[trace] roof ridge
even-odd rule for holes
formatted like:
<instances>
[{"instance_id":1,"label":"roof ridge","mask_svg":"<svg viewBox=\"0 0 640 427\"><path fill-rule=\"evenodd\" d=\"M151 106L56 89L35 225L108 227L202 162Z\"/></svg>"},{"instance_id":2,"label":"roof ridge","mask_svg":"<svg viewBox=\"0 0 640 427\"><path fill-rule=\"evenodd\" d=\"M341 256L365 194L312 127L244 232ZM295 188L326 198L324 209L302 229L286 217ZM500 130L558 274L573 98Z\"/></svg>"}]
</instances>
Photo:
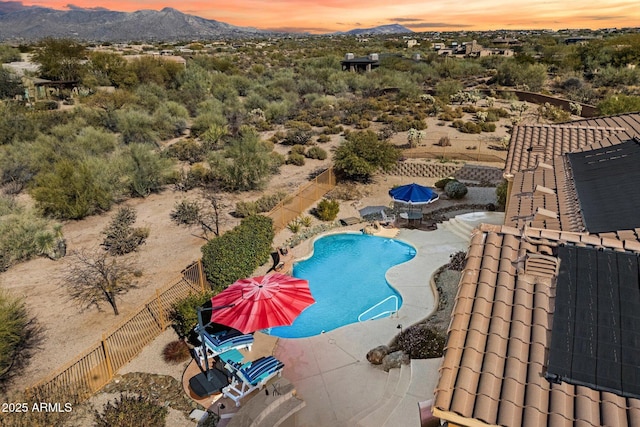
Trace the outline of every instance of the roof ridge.
<instances>
[{"instance_id":1,"label":"roof ridge","mask_svg":"<svg viewBox=\"0 0 640 427\"><path fill-rule=\"evenodd\" d=\"M598 130L603 129L615 131L625 131L629 129L619 126L611 126L587 125L573 124L571 121L566 123L550 124L524 124L518 125L518 127L527 128L559 128L582 129L591 129Z\"/></svg>"}]
</instances>

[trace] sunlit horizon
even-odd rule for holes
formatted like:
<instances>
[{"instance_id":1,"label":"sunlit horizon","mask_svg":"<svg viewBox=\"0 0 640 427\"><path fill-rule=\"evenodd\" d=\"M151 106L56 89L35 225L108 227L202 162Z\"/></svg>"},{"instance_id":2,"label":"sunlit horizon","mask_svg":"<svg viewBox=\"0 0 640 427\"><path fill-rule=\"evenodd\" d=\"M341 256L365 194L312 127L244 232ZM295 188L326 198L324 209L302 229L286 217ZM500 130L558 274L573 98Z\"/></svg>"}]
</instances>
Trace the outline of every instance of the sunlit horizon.
<instances>
[{"instance_id":1,"label":"sunlit horizon","mask_svg":"<svg viewBox=\"0 0 640 427\"><path fill-rule=\"evenodd\" d=\"M552 0L544 2L526 0L518 2L502 0L479 0L467 2L461 5L459 1L447 0L432 1L398 0L391 3L386 0L353 0L348 3L342 0L274 0L266 2L259 0L236 0L232 2L217 0L194 0L176 1L136 0L126 2L95 0L76 0L72 5L63 0L36 0L21 2L27 6L38 6L63 10L100 8L115 11L131 12L144 9L159 10L169 6L183 13L223 22L237 26L253 27L264 30L321 34L398 23L416 32L435 31L545 30L627 28L640 26L640 9L635 1L573 1Z\"/></svg>"}]
</instances>

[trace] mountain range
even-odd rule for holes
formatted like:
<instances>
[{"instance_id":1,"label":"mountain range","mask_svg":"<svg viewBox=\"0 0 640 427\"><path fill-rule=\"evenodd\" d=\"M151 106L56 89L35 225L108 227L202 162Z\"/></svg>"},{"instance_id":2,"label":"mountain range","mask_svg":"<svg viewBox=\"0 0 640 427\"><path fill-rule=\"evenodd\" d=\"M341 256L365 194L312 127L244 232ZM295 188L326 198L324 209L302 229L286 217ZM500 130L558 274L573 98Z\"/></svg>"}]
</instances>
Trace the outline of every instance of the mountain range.
<instances>
[{"instance_id":1,"label":"mountain range","mask_svg":"<svg viewBox=\"0 0 640 427\"><path fill-rule=\"evenodd\" d=\"M209 40L223 38L234 38L275 35L276 33L249 27L240 27L217 21L183 13L175 9L167 7L159 11L153 10L141 10L133 12L119 12L100 7L92 8L84 8L68 5L69 10L60 10L36 6L25 6L19 1L0 1L0 40L33 41L48 37L71 38L86 41L108 42L145 41L168 41ZM392 24L372 28L356 29L334 34L353 35L365 35L411 33L410 29L398 24Z\"/></svg>"},{"instance_id":2,"label":"mountain range","mask_svg":"<svg viewBox=\"0 0 640 427\"><path fill-rule=\"evenodd\" d=\"M231 37L247 37L264 35L264 32L255 28L234 26L226 23L186 14L172 8L165 8L159 11L151 10L141 10L133 12L125 12L113 11L102 8L83 9L75 7L69 10L59 10L48 8L24 6L19 2L0 2L0 40L38 40L46 37L67 38L95 41L130 41L134 40L159 41L172 41L198 39L202 40Z\"/></svg>"}]
</instances>

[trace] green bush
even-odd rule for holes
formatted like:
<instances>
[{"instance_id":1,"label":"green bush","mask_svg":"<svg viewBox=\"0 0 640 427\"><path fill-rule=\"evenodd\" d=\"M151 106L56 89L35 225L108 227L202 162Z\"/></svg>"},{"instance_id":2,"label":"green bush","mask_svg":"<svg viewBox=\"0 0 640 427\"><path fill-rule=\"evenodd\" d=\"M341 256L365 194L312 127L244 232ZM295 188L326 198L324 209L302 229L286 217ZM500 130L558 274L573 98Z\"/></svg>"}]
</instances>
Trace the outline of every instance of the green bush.
<instances>
[{"instance_id":1,"label":"green bush","mask_svg":"<svg viewBox=\"0 0 640 427\"><path fill-rule=\"evenodd\" d=\"M259 213L267 212L274 208L278 203L286 197L287 193L283 192L279 192L271 195L264 195L255 201L245 201L237 202L236 207L234 212L235 216L244 218Z\"/></svg>"},{"instance_id":2,"label":"green bush","mask_svg":"<svg viewBox=\"0 0 640 427\"><path fill-rule=\"evenodd\" d=\"M241 201L236 203L236 206L234 212L234 216L243 218L248 217L252 215L256 215L258 212L258 210L256 202L248 201Z\"/></svg>"},{"instance_id":3,"label":"green bush","mask_svg":"<svg viewBox=\"0 0 640 427\"><path fill-rule=\"evenodd\" d=\"M446 338L446 334L432 327L421 324L417 324L406 329L397 336L396 347L408 355L412 359L424 359L441 357L443 355Z\"/></svg>"},{"instance_id":4,"label":"green bush","mask_svg":"<svg viewBox=\"0 0 640 427\"><path fill-rule=\"evenodd\" d=\"M289 153L290 154L297 154L304 155L306 150L305 146L301 145L294 145L291 149Z\"/></svg>"},{"instance_id":5,"label":"green bush","mask_svg":"<svg viewBox=\"0 0 640 427\"><path fill-rule=\"evenodd\" d=\"M75 162L71 160L62 160L53 165L53 171L43 173L37 176L32 195L36 202L36 206L46 215L62 219L81 219L92 214L108 210L112 202L112 196L103 183L98 181L96 176L84 162Z\"/></svg>"},{"instance_id":6,"label":"green bush","mask_svg":"<svg viewBox=\"0 0 640 427\"><path fill-rule=\"evenodd\" d=\"M60 107L59 106L57 102L52 100L49 100L45 101L38 101L34 103L34 110L39 111L45 111L56 110Z\"/></svg>"},{"instance_id":7,"label":"green bush","mask_svg":"<svg viewBox=\"0 0 640 427\"><path fill-rule=\"evenodd\" d=\"M312 159L325 160L328 156L327 152L323 149L317 146L316 146L309 148L306 153L306 157Z\"/></svg>"},{"instance_id":8,"label":"green bush","mask_svg":"<svg viewBox=\"0 0 640 427\"><path fill-rule=\"evenodd\" d=\"M201 208L198 202L194 201L182 200L181 202L177 202L174 207L170 214L171 219L176 223L180 225L192 225L198 223L201 218Z\"/></svg>"},{"instance_id":9,"label":"green bush","mask_svg":"<svg viewBox=\"0 0 640 427\"><path fill-rule=\"evenodd\" d=\"M165 426L168 412L168 408L157 403L151 401L147 398L140 395L136 397L122 394L112 402L110 401L104 405L102 413L94 409L94 419L96 427L127 427L150 426Z\"/></svg>"},{"instance_id":10,"label":"green bush","mask_svg":"<svg viewBox=\"0 0 640 427\"><path fill-rule=\"evenodd\" d=\"M434 185L436 188L441 189L441 190L445 188L446 184L453 181L457 181L457 179L453 177L447 177L437 181Z\"/></svg>"},{"instance_id":11,"label":"green bush","mask_svg":"<svg viewBox=\"0 0 640 427\"><path fill-rule=\"evenodd\" d=\"M135 144L130 147L129 155L126 157L127 163L126 167L127 171L130 194L135 197L145 197L152 193L155 193L161 190L163 186L169 182L172 165L171 160L161 157L158 153L147 146L140 144Z\"/></svg>"},{"instance_id":12,"label":"green bush","mask_svg":"<svg viewBox=\"0 0 640 427\"><path fill-rule=\"evenodd\" d=\"M320 143L324 143L329 142L331 138L327 134L323 134L319 136L318 135L317 142Z\"/></svg>"},{"instance_id":13,"label":"green bush","mask_svg":"<svg viewBox=\"0 0 640 427\"><path fill-rule=\"evenodd\" d=\"M450 181L445 185L444 189L445 193L449 198L454 199L461 199L467 194L468 190L466 186L462 183L458 181Z\"/></svg>"},{"instance_id":14,"label":"green bush","mask_svg":"<svg viewBox=\"0 0 640 427\"><path fill-rule=\"evenodd\" d=\"M208 280L213 289L222 290L237 280L251 275L256 268L266 262L270 257L272 241L274 236L273 223L270 218L260 215L254 215L243 219L240 225L220 236L216 237L205 244L202 248L202 262Z\"/></svg>"},{"instance_id":15,"label":"green bush","mask_svg":"<svg viewBox=\"0 0 640 427\"><path fill-rule=\"evenodd\" d=\"M180 338L186 338L192 330L198 323L197 309L209 301L214 294L213 292L209 291L202 293L189 295L188 297L178 300L172 307L170 317L174 329ZM205 316L204 322L206 325L206 312L202 314Z\"/></svg>"},{"instance_id":16,"label":"green bush","mask_svg":"<svg viewBox=\"0 0 640 427\"><path fill-rule=\"evenodd\" d=\"M298 166L303 166L305 163L305 159L304 155L295 153L291 153L288 157L286 161L286 164L290 164Z\"/></svg>"},{"instance_id":17,"label":"green bush","mask_svg":"<svg viewBox=\"0 0 640 427\"><path fill-rule=\"evenodd\" d=\"M181 161L185 161L191 164L203 161L205 151L202 146L192 139L183 139L171 145L167 150L167 155L176 158Z\"/></svg>"},{"instance_id":18,"label":"green bush","mask_svg":"<svg viewBox=\"0 0 640 427\"><path fill-rule=\"evenodd\" d=\"M315 210L315 213L318 218L323 221L331 221L335 220L339 212L339 202L335 200L322 199L318 204Z\"/></svg>"},{"instance_id":19,"label":"green bush","mask_svg":"<svg viewBox=\"0 0 640 427\"><path fill-rule=\"evenodd\" d=\"M132 227L136 220L136 212L133 208L125 206L118 209L107 228L102 233L106 235L102 244L110 255L123 255L135 251L140 245L144 243L149 234L149 228L136 228Z\"/></svg>"},{"instance_id":20,"label":"green bush","mask_svg":"<svg viewBox=\"0 0 640 427\"><path fill-rule=\"evenodd\" d=\"M24 368L35 351L41 338L42 329L36 324L35 319L30 317L25 304L23 300L8 295L4 290L0 290L0 392L4 390L11 380L22 373Z\"/></svg>"},{"instance_id":21,"label":"green bush","mask_svg":"<svg viewBox=\"0 0 640 427\"><path fill-rule=\"evenodd\" d=\"M495 123L484 122L480 125L481 127L483 132L495 132L496 128L496 127Z\"/></svg>"}]
</instances>

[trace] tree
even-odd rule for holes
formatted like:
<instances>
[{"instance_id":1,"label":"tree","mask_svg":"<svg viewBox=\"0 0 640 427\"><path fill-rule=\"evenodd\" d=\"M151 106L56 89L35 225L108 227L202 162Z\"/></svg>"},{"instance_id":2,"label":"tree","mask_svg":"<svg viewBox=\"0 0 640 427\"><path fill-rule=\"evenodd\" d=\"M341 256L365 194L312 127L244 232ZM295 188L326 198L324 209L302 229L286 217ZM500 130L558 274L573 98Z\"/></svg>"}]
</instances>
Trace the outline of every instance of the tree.
<instances>
[{"instance_id":1,"label":"tree","mask_svg":"<svg viewBox=\"0 0 640 427\"><path fill-rule=\"evenodd\" d=\"M23 300L9 295L4 290L0 290L0 391L5 391L11 380L21 373L34 353L40 346L43 330L41 326L37 324L35 317L30 317Z\"/></svg>"},{"instance_id":2,"label":"tree","mask_svg":"<svg viewBox=\"0 0 640 427\"><path fill-rule=\"evenodd\" d=\"M127 61L123 56L115 53L107 52L93 52L89 54L89 60L87 64L87 70L83 82L91 86L113 86L117 87L130 86L135 83L136 77L134 73L127 68Z\"/></svg>"},{"instance_id":3,"label":"tree","mask_svg":"<svg viewBox=\"0 0 640 427\"><path fill-rule=\"evenodd\" d=\"M85 162L76 162L65 159L54 164L52 171L39 174L36 178L32 194L36 202L36 206L46 215L62 219L80 219L95 213L108 210L112 202L112 196L102 183L98 182L96 176Z\"/></svg>"},{"instance_id":4,"label":"tree","mask_svg":"<svg viewBox=\"0 0 640 427\"><path fill-rule=\"evenodd\" d=\"M135 197L145 197L152 193L159 192L164 185L168 182L171 172L172 161L161 156L160 154L144 144L131 144L127 158L126 156L129 183L128 187L131 195Z\"/></svg>"},{"instance_id":5,"label":"tree","mask_svg":"<svg viewBox=\"0 0 640 427\"><path fill-rule=\"evenodd\" d=\"M21 60L20 50L16 48L10 46L6 44L0 44L0 63L8 63Z\"/></svg>"},{"instance_id":6,"label":"tree","mask_svg":"<svg viewBox=\"0 0 640 427\"><path fill-rule=\"evenodd\" d=\"M9 99L14 97L14 96L22 94L24 90L24 88L19 78L18 78L8 70L0 66L0 99Z\"/></svg>"},{"instance_id":7,"label":"tree","mask_svg":"<svg viewBox=\"0 0 640 427\"><path fill-rule=\"evenodd\" d=\"M40 44L39 49L33 54L33 61L40 64L40 72L43 78L66 81L78 80L81 76L83 71L83 66L82 62L86 57L86 50L83 45L71 39L64 39L46 38Z\"/></svg>"},{"instance_id":8,"label":"tree","mask_svg":"<svg viewBox=\"0 0 640 427\"><path fill-rule=\"evenodd\" d=\"M136 250L145 241L149 234L149 228L136 228L132 227L136 220L136 213L133 208L125 206L118 209L108 226L103 232L105 238L102 244L110 255L123 255Z\"/></svg>"},{"instance_id":9,"label":"tree","mask_svg":"<svg viewBox=\"0 0 640 427\"><path fill-rule=\"evenodd\" d=\"M211 168L222 188L232 191L245 191L258 189L262 187L270 173L271 165L270 148L260 140L257 132L247 128L242 128L239 137L232 141L222 154L213 156L210 162Z\"/></svg>"},{"instance_id":10,"label":"tree","mask_svg":"<svg viewBox=\"0 0 640 427\"><path fill-rule=\"evenodd\" d=\"M71 298L77 301L85 308L95 307L100 311L102 303L107 302L112 308L115 315L119 314L116 297L126 293L130 290L136 288L137 284L134 279L142 274L131 259L117 259L104 252L96 252L82 251L71 254L72 260L65 274L62 285L69 291Z\"/></svg>"},{"instance_id":11,"label":"tree","mask_svg":"<svg viewBox=\"0 0 640 427\"><path fill-rule=\"evenodd\" d=\"M386 141L380 141L376 133L372 131L368 131L351 132L337 148L334 154L334 167L337 173L350 180L366 182L379 169L388 170L396 164L399 158L399 152L393 145Z\"/></svg>"}]
</instances>

